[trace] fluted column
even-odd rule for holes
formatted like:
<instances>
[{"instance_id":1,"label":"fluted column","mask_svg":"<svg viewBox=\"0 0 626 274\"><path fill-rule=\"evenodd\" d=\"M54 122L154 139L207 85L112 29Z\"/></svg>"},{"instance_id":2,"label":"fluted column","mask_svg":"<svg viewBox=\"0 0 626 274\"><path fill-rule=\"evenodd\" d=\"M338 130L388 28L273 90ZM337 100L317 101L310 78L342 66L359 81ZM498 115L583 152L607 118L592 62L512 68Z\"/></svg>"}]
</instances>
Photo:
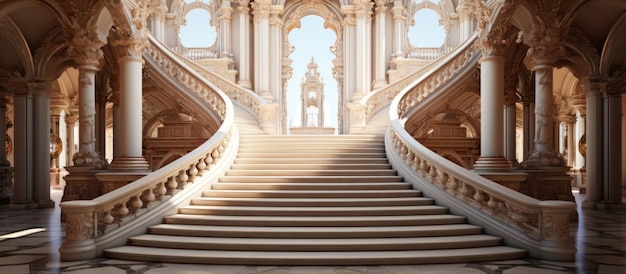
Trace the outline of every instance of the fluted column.
<instances>
[{"instance_id":1,"label":"fluted column","mask_svg":"<svg viewBox=\"0 0 626 274\"><path fill-rule=\"evenodd\" d=\"M66 166L72 166L74 165L72 157L75 153L75 142L74 138L75 132L75 124L78 120L78 116L70 114L66 114L64 119L66 124L66 133L67 137L66 144L66 156L67 154L66 160L67 158Z\"/></svg>"},{"instance_id":2,"label":"fluted column","mask_svg":"<svg viewBox=\"0 0 626 274\"><path fill-rule=\"evenodd\" d=\"M516 143L517 139L516 136L517 126L516 109L517 95L512 91L507 94L505 98L505 115L505 135L504 139L505 143L505 157L511 164L516 165L518 162L516 156L516 150L517 152Z\"/></svg>"},{"instance_id":3,"label":"fluted column","mask_svg":"<svg viewBox=\"0 0 626 274\"><path fill-rule=\"evenodd\" d=\"M11 208L21 209L30 208L36 208L34 201L33 176L34 171L33 166L33 121L31 118L33 114L33 90L31 90L23 79L17 79L11 84L14 94L14 179L13 198L11 204Z\"/></svg>"},{"instance_id":4,"label":"fluted column","mask_svg":"<svg viewBox=\"0 0 626 274\"><path fill-rule=\"evenodd\" d=\"M385 6L386 0L376 0L376 6L375 13L376 11L375 26L375 37L374 41L375 45L375 51L374 55L375 57L374 76L375 78L373 88L376 89L381 88L387 85L386 76L386 60L385 56L386 52L386 17L387 7Z\"/></svg>"},{"instance_id":5,"label":"fluted column","mask_svg":"<svg viewBox=\"0 0 626 274\"><path fill-rule=\"evenodd\" d=\"M165 18L167 11L167 7L165 1L167 0L152 0L151 7L150 19L151 31L155 38L163 43L166 43L166 31L165 22L166 18Z\"/></svg>"},{"instance_id":6,"label":"fluted column","mask_svg":"<svg viewBox=\"0 0 626 274\"><path fill-rule=\"evenodd\" d=\"M51 81L29 83L34 91L33 114L34 114L33 125L33 132L34 136L33 143L33 176L34 200L37 204L39 208L47 208L54 207L54 201L51 200L50 195L50 129L50 97Z\"/></svg>"},{"instance_id":7,"label":"fluted column","mask_svg":"<svg viewBox=\"0 0 626 274\"><path fill-rule=\"evenodd\" d=\"M604 156L603 149L603 120L602 93L606 88L606 83L597 79L587 79L584 84L586 95L586 111L587 115L586 130L586 140L587 152L586 159L587 193L586 198L581 205L585 208L593 208L603 200L602 195L604 187L604 183L602 173Z\"/></svg>"},{"instance_id":8,"label":"fluted column","mask_svg":"<svg viewBox=\"0 0 626 274\"><path fill-rule=\"evenodd\" d=\"M603 175L605 184L603 190L603 203L610 204L622 203L622 122L622 103L621 99L622 93L626 88L626 79L609 79L606 91L603 95L603 104L604 138L603 142L604 158L604 164Z\"/></svg>"},{"instance_id":9,"label":"fluted column","mask_svg":"<svg viewBox=\"0 0 626 274\"><path fill-rule=\"evenodd\" d=\"M354 49L356 46L356 22L354 10L354 6L342 6L341 10L344 15L344 18L342 23L343 31L344 60L343 61L343 81L342 106L346 106L341 114L343 122L342 129L341 131L345 134L350 132L351 118L349 105L355 92L356 75L356 67L355 65L356 53Z\"/></svg>"},{"instance_id":10,"label":"fluted column","mask_svg":"<svg viewBox=\"0 0 626 274\"><path fill-rule=\"evenodd\" d=\"M249 0L240 0L238 8L239 14L239 32L238 30L239 42L239 77L238 84L245 88L252 88L252 85L250 75L250 51L251 47L250 42L250 31Z\"/></svg>"},{"instance_id":11,"label":"fluted column","mask_svg":"<svg viewBox=\"0 0 626 274\"><path fill-rule=\"evenodd\" d=\"M394 26L393 27L393 47L392 60L404 57L405 43L406 38L405 23L406 18L404 15L404 7L402 1L396 0L391 10L393 17Z\"/></svg>"},{"instance_id":12,"label":"fluted column","mask_svg":"<svg viewBox=\"0 0 626 274\"><path fill-rule=\"evenodd\" d=\"M143 140L142 129L142 82L143 78L142 74L143 60L140 56L144 46L145 40L135 37L119 37L113 44L119 47L121 52L126 55L118 58L119 68L119 106L121 118L119 122L120 139L119 140L119 153L118 157L114 158L111 164L112 169L118 171L149 171L149 164L143 156L142 145Z\"/></svg>"},{"instance_id":13,"label":"fluted column","mask_svg":"<svg viewBox=\"0 0 626 274\"><path fill-rule=\"evenodd\" d=\"M273 100L273 97L270 92L270 85L269 81L270 77L270 53L269 20L271 4L271 0L257 0L252 3L254 22L254 56L255 60L254 65L254 89L256 92L267 100Z\"/></svg>"},{"instance_id":14,"label":"fluted column","mask_svg":"<svg viewBox=\"0 0 626 274\"><path fill-rule=\"evenodd\" d=\"M458 10L460 24L459 33L460 43L461 43L469 38L472 32L472 13L470 7L466 5L466 0L461 0L457 12Z\"/></svg>"},{"instance_id":15,"label":"fluted column","mask_svg":"<svg viewBox=\"0 0 626 274\"><path fill-rule=\"evenodd\" d=\"M576 148L575 139L574 140L575 135L574 124L574 117L568 117L570 118L565 121L566 127L566 141L565 139L566 146L567 160L566 165L572 168L574 167L575 159L576 151L575 153Z\"/></svg>"},{"instance_id":16,"label":"fluted column","mask_svg":"<svg viewBox=\"0 0 626 274\"><path fill-rule=\"evenodd\" d=\"M231 36L232 32L231 27L231 22L233 9L232 9L230 0L223 0L220 9L219 22L219 26L220 30L217 35L220 35L220 48L221 58L225 58L232 59L233 56L232 51L232 40Z\"/></svg>"},{"instance_id":17,"label":"fluted column","mask_svg":"<svg viewBox=\"0 0 626 274\"><path fill-rule=\"evenodd\" d=\"M353 102L359 100L370 92L371 76L371 46L372 42L371 35L371 15L373 14L372 10L374 3L371 3L370 0L354 0L353 3L355 9L356 25L356 43L355 48L356 54L356 58L355 62L356 68L355 72L356 80L355 92L352 98Z\"/></svg>"},{"instance_id":18,"label":"fluted column","mask_svg":"<svg viewBox=\"0 0 626 274\"><path fill-rule=\"evenodd\" d=\"M270 11L270 17L269 21L270 27L270 46L269 59L270 71L269 75L270 79L269 86L270 93L276 102L280 102L282 95L281 91L282 89L282 40L283 36L282 31L283 22L280 16L283 10L283 7L278 5L272 5Z\"/></svg>"}]
</instances>

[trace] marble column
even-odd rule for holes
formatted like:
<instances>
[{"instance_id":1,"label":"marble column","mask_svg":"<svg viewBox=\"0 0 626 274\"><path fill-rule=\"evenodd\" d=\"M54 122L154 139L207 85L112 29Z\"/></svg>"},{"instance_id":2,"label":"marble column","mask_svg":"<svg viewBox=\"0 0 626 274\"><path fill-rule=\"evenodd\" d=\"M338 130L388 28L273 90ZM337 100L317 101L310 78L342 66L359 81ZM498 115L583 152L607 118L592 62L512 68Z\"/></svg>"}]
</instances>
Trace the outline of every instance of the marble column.
<instances>
[{"instance_id":1,"label":"marble column","mask_svg":"<svg viewBox=\"0 0 626 274\"><path fill-rule=\"evenodd\" d=\"M372 9L374 4L369 1L371 0L354 0L353 4L355 8L356 28L355 27L356 38L356 42L354 50L356 51L355 70L356 81L355 92L352 98L353 101L358 101L370 92L371 78L371 46L372 42L371 31L371 17L373 13Z\"/></svg>"},{"instance_id":2,"label":"marble column","mask_svg":"<svg viewBox=\"0 0 626 274\"><path fill-rule=\"evenodd\" d=\"M113 108L112 112L113 120L113 156L112 154L113 159L120 157L120 147L119 142L121 138L120 129L120 125L121 117L120 112L119 95L119 91L114 91L111 99L113 103Z\"/></svg>"},{"instance_id":3,"label":"marble column","mask_svg":"<svg viewBox=\"0 0 626 274\"><path fill-rule=\"evenodd\" d=\"M472 32L472 14L470 9L465 3L465 1L461 1L459 5L458 11L460 24L459 33L459 42L461 43L469 38Z\"/></svg>"},{"instance_id":4,"label":"marble column","mask_svg":"<svg viewBox=\"0 0 626 274\"><path fill-rule=\"evenodd\" d=\"M34 90L33 111L33 132L34 136L33 143L33 172L34 202L41 208L53 208L55 204L50 197L50 132L50 97L51 81L45 81L41 82L30 82Z\"/></svg>"},{"instance_id":5,"label":"marble column","mask_svg":"<svg viewBox=\"0 0 626 274\"><path fill-rule=\"evenodd\" d=\"M267 100L272 101L273 98L270 92L270 85L269 81L270 77L270 49L269 20L271 5L271 0L257 0L252 2L254 25L254 69L254 88L255 92Z\"/></svg>"},{"instance_id":6,"label":"marble column","mask_svg":"<svg viewBox=\"0 0 626 274\"><path fill-rule=\"evenodd\" d=\"M269 25L270 31L269 63L270 67L269 80L269 89L274 102L278 103L282 101L282 92L281 94L282 86L282 40L283 36L282 29L283 23L280 15L283 11L283 7L278 5L272 5L270 11Z\"/></svg>"},{"instance_id":7,"label":"marble column","mask_svg":"<svg viewBox=\"0 0 626 274\"><path fill-rule=\"evenodd\" d=\"M149 171L149 164L143 156L142 145L143 140L142 129L142 72L143 60L139 54L140 51L134 51L127 56L120 57L118 60L119 66L119 100L120 116L124 118L119 120L119 126L120 138L119 143L119 153L118 157L114 158L111 164L111 169L115 171ZM130 43L139 43L139 41L131 41Z\"/></svg>"},{"instance_id":8,"label":"marble column","mask_svg":"<svg viewBox=\"0 0 626 274\"><path fill-rule=\"evenodd\" d=\"M385 6L386 0L376 0L376 5L375 12L376 16L375 21L375 37L374 41L375 45L374 59L375 59L374 73L375 81L374 79L373 89L378 89L383 87L387 85L386 76L386 67L387 67L385 55L386 53L386 17L387 7Z\"/></svg>"},{"instance_id":9,"label":"marble column","mask_svg":"<svg viewBox=\"0 0 626 274\"><path fill-rule=\"evenodd\" d=\"M13 197L10 208L15 209L19 209L36 208L37 206L34 200L33 175L34 171L33 160L33 141L34 137L32 116L33 114L33 90L31 90L24 80L17 79L11 84L14 94L14 179Z\"/></svg>"},{"instance_id":10,"label":"marble column","mask_svg":"<svg viewBox=\"0 0 626 274\"><path fill-rule=\"evenodd\" d=\"M231 27L231 22L233 9L231 6L231 0L223 0L220 7L219 24L219 32L218 32L220 44L220 57L232 60L233 56L232 51L232 40L231 36L232 32Z\"/></svg>"},{"instance_id":11,"label":"marble column","mask_svg":"<svg viewBox=\"0 0 626 274\"><path fill-rule=\"evenodd\" d=\"M597 79L587 79L584 84L586 95L586 110L587 114L586 131L586 142L587 146L586 165L586 171L587 193L585 201L582 204L583 208L595 208L598 203L602 202L603 198L602 196L604 187L603 175L602 173L604 156L603 143L603 119L602 93L606 88L606 83Z\"/></svg>"},{"instance_id":12,"label":"marble column","mask_svg":"<svg viewBox=\"0 0 626 274\"><path fill-rule=\"evenodd\" d=\"M604 124L603 141L604 158L603 175L603 179L605 183L603 187L603 203L608 204L618 204L622 202L622 124L622 102L621 100L622 92L626 87L623 81L610 79L607 85L606 91L603 95L603 120Z\"/></svg>"},{"instance_id":13,"label":"marble column","mask_svg":"<svg viewBox=\"0 0 626 274\"><path fill-rule=\"evenodd\" d=\"M165 25L167 9L166 5L165 0L153 0L151 5L152 11L150 15L150 19L151 31L155 38L163 43L166 43L166 29Z\"/></svg>"},{"instance_id":14,"label":"marble column","mask_svg":"<svg viewBox=\"0 0 626 274\"><path fill-rule=\"evenodd\" d=\"M570 118L565 121L566 125L566 145L567 161L566 165L570 167L570 169L573 169L575 163L576 151L576 147L577 147L575 142L574 117L568 117Z\"/></svg>"},{"instance_id":15,"label":"marble column","mask_svg":"<svg viewBox=\"0 0 626 274\"><path fill-rule=\"evenodd\" d=\"M505 157L512 165L517 165L516 150L517 152L516 143L517 124L516 109L517 95L513 92L509 92L505 99L505 133L504 131L505 137L504 139L505 143Z\"/></svg>"},{"instance_id":16,"label":"marble column","mask_svg":"<svg viewBox=\"0 0 626 274\"><path fill-rule=\"evenodd\" d=\"M480 156L476 161L473 168L478 171L494 171L511 169L511 166L504 156L504 120L503 116L504 96L504 57L500 56L488 56L479 59L481 71L480 84L481 100L480 104L481 110L481 143Z\"/></svg>"},{"instance_id":17,"label":"marble column","mask_svg":"<svg viewBox=\"0 0 626 274\"><path fill-rule=\"evenodd\" d=\"M534 149L534 144L533 140L535 124L534 119L534 95L528 95L522 97L523 107L523 118L524 122L523 135L523 161L527 160Z\"/></svg>"},{"instance_id":18,"label":"marble column","mask_svg":"<svg viewBox=\"0 0 626 274\"><path fill-rule=\"evenodd\" d=\"M404 58L404 55L406 36L405 24L406 18L404 15L404 7L401 0L395 0L394 5L391 10L393 17L394 26L393 27L393 39L392 43L393 47L392 60L399 58Z\"/></svg>"},{"instance_id":19,"label":"marble column","mask_svg":"<svg viewBox=\"0 0 626 274\"><path fill-rule=\"evenodd\" d=\"M343 103L342 106L346 106L341 114L343 118L339 118L343 121L342 133L346 134L350 132L351 118L350 112L347 106L352 100L355 91L356 73L355 58L356 60L356 53L354 49L356 46L356 22L354 10L354 6L342 6L341 10L345 17L344 18L342 24L344 32L343 33L344 58L343 63L343 95L342 99Z\"/></svg>"},{"instance_id":20,"label":"marble column","mask_svg":"<svg viewBox=\"0 0 626 274\"><path fill-rule=\"evenodd\" d=\"M238 83L241 87L248 88L252 88L252 84L250 80L250 49L252 48L250 44L250 31L249 0L240 0L238 8L239 14L239 29L238 33L239 47L239 78Z\"/></svg>"},{"instance_id":21,"label":"marble column","mask_svg":"<svg viewBox=\"0 0 626 274\"><path fill-rule=\"evenodd\" d=\"M74 138L75 132L75 124L78 120L78 116L70 114L66 114L64 120L65 118L67 136L66 145L66 156L67 162L64 166L73 166L74 164L72 158L75 152L75 142Z\"/></svg>"},{"instance_id":22,"label":"marble column","mask_svg":"<svg viewBox=\"0 0 626 274\"><path fill-rule=\"evenodd\" d=\"M106 150L106 114L107 94L102 90L97 93L96 106L96 120L95 118L96 145L95 150L101 153L103 157ZM102 86L101 89L104 89Z\"/></svg>"}]
</instances>

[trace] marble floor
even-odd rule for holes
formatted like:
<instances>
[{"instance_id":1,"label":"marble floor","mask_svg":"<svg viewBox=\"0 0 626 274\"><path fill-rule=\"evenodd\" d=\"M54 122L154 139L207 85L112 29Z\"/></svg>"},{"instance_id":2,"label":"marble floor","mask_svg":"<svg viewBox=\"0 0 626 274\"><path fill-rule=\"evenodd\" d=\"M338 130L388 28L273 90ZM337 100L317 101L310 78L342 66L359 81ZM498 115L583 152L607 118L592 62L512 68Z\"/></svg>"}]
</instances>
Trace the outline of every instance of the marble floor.
<instances>
[{"instance_id":1,"label":"marble floor","mask_svg":"<svg viewBox=\"0 0 626 274\"><path fill-rule=\"evenodd\" d=\"M5 274L40 273L104 273L108 274L121 273L173 274L184 273L269 273L409 273L504 273L508 274L527 273L539 274L548 273L626 273L626 210L583 210L579 208L579 222L571 225L570 232L575 239L578 251L575 262L554 262L531 259L457 264L383 266L309 267L196 265L174 264L111 260L103 258L86 261L70 262L60 262L58 250L64 234L64 225L60 223L58 201L62 195L61 190L52 189L51 196L56 202L56 208L33 210L9 210L7 206L0 206L0 273ZM579 205L584 196L574 192Z\"/></svg>"}]
</instances>

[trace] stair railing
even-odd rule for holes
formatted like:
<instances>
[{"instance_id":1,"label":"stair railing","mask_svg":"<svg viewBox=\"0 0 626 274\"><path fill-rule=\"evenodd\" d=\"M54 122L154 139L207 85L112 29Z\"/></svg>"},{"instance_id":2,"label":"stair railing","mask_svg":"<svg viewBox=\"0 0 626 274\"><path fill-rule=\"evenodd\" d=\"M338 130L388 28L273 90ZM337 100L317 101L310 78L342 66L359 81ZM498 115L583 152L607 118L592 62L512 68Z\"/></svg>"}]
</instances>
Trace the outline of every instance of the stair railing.
<instances>
[{"instance_id":1,"label":"stair railing","mask_svg":"<svg viewBox=\"0 0 626 274\"><path fill-rule=\"evenodd\" d=\"M360 102L366 106L366 114L365 121L369 121L376 113L388 106L391 100L399 94L402 90L408 86L413 86L417 82L430 81L430 83L422 86L430 90L422 93L424 97L433 91L431 87L437 86L439 82L442 82L453 75L456 69L466 64L470 61L473 51L466 50L473 45L476 39L476 33L473 36L437 61L432 62L418 71L408 75L397 81L371 93L362 98ZM437 77L426 77L434 74Z\"/></svg>"},{"instance_id":2,"label":"stair railing","mask_svg":"<svg viewBox=\"0 0 626 274\"><path fill-rule=\"evenodd\" d=\"M178 84L181 97L189 97L194 99L186 101L195 103L211 117L217 117L221 124L215 134L200 146L187 154L167 165L131 183L92 200L80 200L63 202L60 206L66 219L66 237L59 250L63 261L71 261L92 259L101 256L103 249L126 244L128 237L145 233L148 226L160 223L164 216L174 214L179 205L186 203L225 172L233 162L238 149L239 136L233 121L234 111L231 101L221 90L206 80L169 51L164 49L160 43L150 37L150 42L144 53L146 64L158 71L165 77Z\"/></svg>"},{"instance_id":3,"label":"stair railing","mask_svg":"<svg viewBox=\"0 0 626 274\"><path fill-rule=\"evenodd\" d=\"M455 57L455 61L444 63L432 73L425 75L404 89L394 98L389 107L391 123L385 135L386 152L390 162L398 172L402 176L438 203L449 207L453 213L466 216L470 223L483 226L487 233L502 237L506 244L526 249L531 257L557 261L573 261L576 250L569 236L569 220L576 207L575 203L563 201L541 201L507 188L459 166L432 151L417 141L405 130L404 123L408 118L417 115L426 115L434 101L453 89L455 81L459 81L474 71L480 53L472 46L466 48L465 52Z\"/></svg>"}]
</instances>

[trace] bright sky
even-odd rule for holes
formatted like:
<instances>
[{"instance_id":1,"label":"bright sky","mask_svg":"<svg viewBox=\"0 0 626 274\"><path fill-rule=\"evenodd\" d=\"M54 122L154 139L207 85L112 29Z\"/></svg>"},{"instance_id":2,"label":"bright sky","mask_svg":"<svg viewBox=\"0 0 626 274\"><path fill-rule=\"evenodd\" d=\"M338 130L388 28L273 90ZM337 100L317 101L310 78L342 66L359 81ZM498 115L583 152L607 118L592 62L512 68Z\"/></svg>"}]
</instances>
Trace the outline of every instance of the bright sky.
<instances>
[{"instance_id":1,"label":"bright sky","mask_svg":"<svg viewBox=\"0 0 626 274\"><path fill-rule=\"evenodd\" d=\"M289 124L291 124L299 99L300 91L300 84L305 74L307 65L313 56L319 66L318 70L325 84L325 102L330 113L325 114L325 119L332 119L331 125L337 128L337 106L338 102L337 83L332 76L332 60L336 56L329 50L336 38L334 31L323 28L323 18L316 16L307 16L302 19L300 29L296 29L289 33L289 40L296 50L291 54L293 73L292 78L289 82L287 95ZM444 28L438 24L439 18L436 12L428 9L423 9L416 12L415 17L415 26L409 29L408 37L411 44L418 47L438 47L442 45L445 38ZM210 14L204 10L196 9L189 12L185 17L187 24L180 29L180 34L181 43L187 47L208 47L216 41L216 28L209 26ZM436 4L438 1L430 0Z\"/></svg>"}]
</instances>

